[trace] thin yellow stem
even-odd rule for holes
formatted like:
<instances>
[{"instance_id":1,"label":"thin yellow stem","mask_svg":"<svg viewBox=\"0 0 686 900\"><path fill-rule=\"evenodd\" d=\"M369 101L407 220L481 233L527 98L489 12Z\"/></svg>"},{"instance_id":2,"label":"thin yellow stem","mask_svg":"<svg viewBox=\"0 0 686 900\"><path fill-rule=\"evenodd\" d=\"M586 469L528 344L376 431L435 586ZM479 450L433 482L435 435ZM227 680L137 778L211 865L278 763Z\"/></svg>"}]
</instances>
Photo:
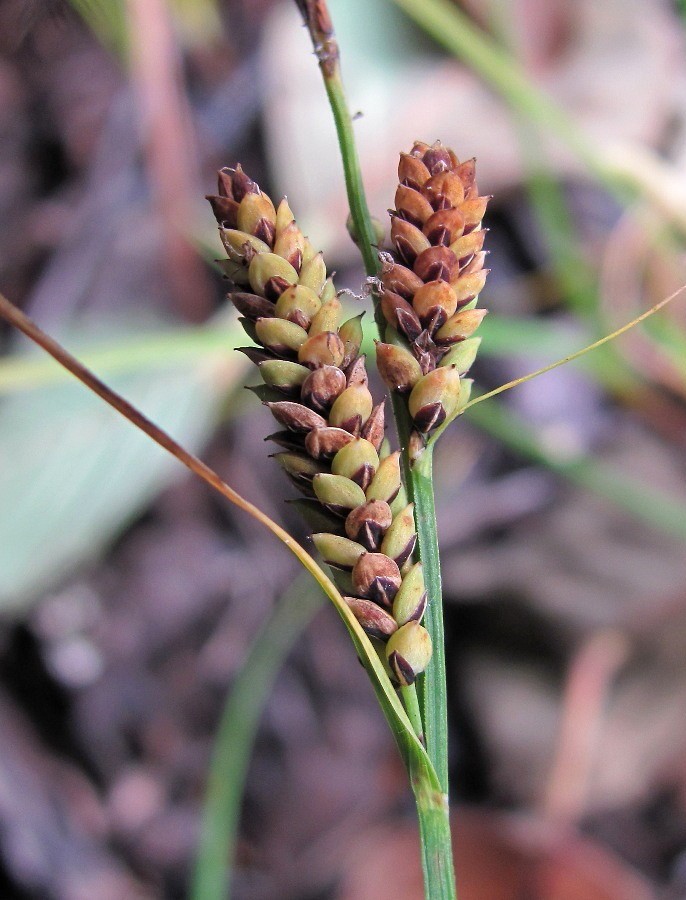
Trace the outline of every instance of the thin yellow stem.
<instances>
[{"instance_id":1,"label":"thin yellow stem","mask_svg":"<svg viewBox=\"0 0 686 900\"><path fill-rule=\"evenodd\" d=\"M546 366L498 387L469 401L460 412L464 413L472 406L491 398L531 380L539 376L577 359L589 352L617 338L653 315L675 299L686 290L686 283L673 293L615 331L585 347Z\"/></svg>"}]
</instances>

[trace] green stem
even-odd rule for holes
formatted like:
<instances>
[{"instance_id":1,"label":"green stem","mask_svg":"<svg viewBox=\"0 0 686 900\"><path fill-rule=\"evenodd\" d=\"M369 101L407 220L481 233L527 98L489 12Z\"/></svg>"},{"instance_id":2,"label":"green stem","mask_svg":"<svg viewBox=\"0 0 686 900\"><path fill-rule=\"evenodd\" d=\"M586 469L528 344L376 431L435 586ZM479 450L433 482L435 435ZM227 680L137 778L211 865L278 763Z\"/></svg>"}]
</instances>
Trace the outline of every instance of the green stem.
<instances>
[{"instance_id":1,"label":"green stem","mask_svg":"<svg viewBox=\"0 0 686 900\"><path fill-rule=\"evenodd\" d=\"M423 564L429 599L425 622L433 643L433 659L420 683L420 702L424 717L424 730L427 752L435 768L443 790L448 792L447 744L447 706L445 681L444 646L440 565L437 540L431 466L431 451L423 453L421 465L410 466L407 452L410 426L406 405L402 398L394 394L392 399L394 415L402 449L402 458L409 498L414 502L418 534L419 556ZM336 128L343 165L350 211L357 240L368 275L377 275L379 270L378 254L374 245L375 235L370 216L355 142L353 128L338 64L338 55L330 33L323 43L327 48L326 57L320 64ZM379 303L374 302L375 320L382 336L386 324Z\"/></svg>"},{"instance_id":2,"label":"green stem","mask_svg":"<svg viewBox=\"0 0 686 900\"><path fill-rule=\"evenodd\" d=\"M433 641L433 653L431 662L419 680L419 692L424 714L426 748L444 793L448 795L448 739L446 671L441 574L433 484L432 463L433 450L428 447L415 463L409 467L408 480L409 497L415 506L419 551L419 556L423 564L425 585L428 593L428 601L424 623Z\"/></svg>"},{"instance_id":3,"label":"green stem","mask_svg":"<svg viewBox=\"0 0 686 900\"><path fill-rule=\"evenodd\" d=\"M400 687L401 699L414 729L415 733L421 742L424 743L424 732L420 707L416 687L413 683L412 685Z\"/></svg>"},{"instance_id":4,"label":"green stem","mask_svg":"<svg viewBox=\"0 0 686 900\"><path fill-rule=\"evenodd\" d=\"M355 140L352 121L349 111L338 65L330 76L324 76L325 87L333 115L339 143L343 166L349 204L357 242L364 264L367 275L373 276L379 273L379 263L375 244L377 240L369 212Z\"/></svg>"},{"instance_id":5,"label":"green stem","mask_svg":"<svg viewBox=\"0 0 686 900\"><path fill-rule=\"evenodd\" d=\"M200 841L191 895L192 900L222 900L229 897L241 803L246 776L257 729L267 697L286 656L307 625L323 604L323 594L304 576L297 578L276 607L254 643L229 695L218 729L208 780Z\"/></svg>"},{"instance_id":6,"label":"green stem","mask_svg":"<svg viewBox=\"0 0 686 900\"><path fill-rule=\"evenodd\" d=\"M451 832L447 796L439 793L425 791L422 785L414 786L419 825L422 865L425 887L425 900L456 900L455 878L451 853L445 852L447 847L451 847Z\"/></svg>"},{"instance_id":7,"label":"green stem","mask_svg":"<svg viewBox=\"0 0 686 900\"><path fill-rule=\"evenodd\" d=\"M408 451L410 428L409 414L402 398L393 394L393 410L400 441L407 491L415 505L419 552L423 565L429 600L425 623L433 642L432 661L420 681L419 710L415 693L410 699L404 691L400 693L414 728L417 714L422 712L427 753L440 785L440 792L427 787L427 777L417 778L410 772L419 820L426 900L454 900L456 895L448 807L447 743L447 709L440 567L434 506L430 450L426 450L420 465L410 466ZM348 200L355 234L368 276L378 276L380 268L375 242L376 238L367 203L351 119L340 74L339 55L325 1L297 0L312 37L334 119L343 164ZM383 339L386 322L376 297L374 301L375 320Z\"/></svg>"},{"instance_id":8,"label":"green stem","mask_svg":"<svg viewBox=\"0 0 686 900\"><path fill-rule=\"evenodd\" d=\"M405 451L401 455L404 477L409 499L415 506L415 517L418 539L418 555L422 563L428 600L424 624L432 639L433 653L430 664L418 680L419 699L423 714L425 745L443 791L449 794L448 756L447 695L441 573L433 483L433 444L429 445L413 464L407 451L412 426L404 399L394 393L393 404L401 448Z\"/></svg>"}]
</instances>

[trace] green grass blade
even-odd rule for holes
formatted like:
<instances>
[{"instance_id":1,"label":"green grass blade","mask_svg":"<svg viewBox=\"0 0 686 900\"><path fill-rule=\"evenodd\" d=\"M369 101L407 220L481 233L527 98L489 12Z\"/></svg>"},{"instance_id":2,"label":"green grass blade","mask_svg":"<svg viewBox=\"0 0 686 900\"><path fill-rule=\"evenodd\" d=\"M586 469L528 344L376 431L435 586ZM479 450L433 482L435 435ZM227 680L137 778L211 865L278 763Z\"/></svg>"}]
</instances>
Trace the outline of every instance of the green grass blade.
<instances>
[{"instance_id":1,"label":"green grass blade","mask_svg":"<svg viewBox=\"0 0 686 900\"><path fill-rule=\"evenodd\" d=\"M324 595L305 574L298 576L276 606L251 647L229 694L218 728L207 785L200 842L191 894L192 900L221 900L230 896L241 804L252 749L263 709L276 678L287 656L304 630L325 601Z\"/></svg>"},{"instance_id":2,"label":"green grass blade","mask_svg":"<svg viewBox=\"0 0 686 900\"><path fill-rule=\"evenodd\" d=\"M224 351L229 359L231 350L239 341L243 333L236 321L227 322L223 316L206 325L172 329L167 328L142 335L124 334L114 341L96 342L84 335L76 332L68 338L78 349L84 363L108 376L131 374L165 368L171 365L195 362ZM70 374L50 357L32 353L15 353L0 359L0 396L13 394L38 388L62 384L71 380ZM121 324L112 327L121 330Z\"/></svg>"},{"instance_id":3,"label":"green grass blade","mask_svg":"<svg viewBox=\"0 0 686 900\"><path fill-rule=\"evenodd\" d=\"M493 397L549 372L561 366L584 357L599 349L607 350L607 345L637 326L653 317L666 306L681 296L686 290L686 283L674 292L610 333L605 335L596 341L576 351L545 366L504 384L486 393L473 398L465 405L464 411Z\"/></svg>"}]
</instances>

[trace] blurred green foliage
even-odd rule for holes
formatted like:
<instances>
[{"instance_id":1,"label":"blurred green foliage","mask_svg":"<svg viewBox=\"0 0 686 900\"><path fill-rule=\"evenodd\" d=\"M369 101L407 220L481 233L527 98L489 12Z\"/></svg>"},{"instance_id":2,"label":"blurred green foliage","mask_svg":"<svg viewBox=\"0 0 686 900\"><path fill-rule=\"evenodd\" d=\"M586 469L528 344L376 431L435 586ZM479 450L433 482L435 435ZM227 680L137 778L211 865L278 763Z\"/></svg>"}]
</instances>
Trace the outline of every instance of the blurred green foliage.
<instances>
[{"instance_id":1,"label":"blurred green foliage","mask_svg":"<svg viewBox=\"0 0 686 900\"><path fill-rule=\"evenodd\" d=\"M0 362L0 394L7 394L0 403L0 494L0 609L21 611L27 603L85 562L94 559L118 532L143 511L169 480L184 474L174 460L41 353L11 355ZM66 340L118 390L190 449L198 451L211 435L228 392L244 372L243 361L232 350L236 333L216 324L212 327L167 330L144 337L120 332L118 343L95 349L76 333Z\"/></svg>"}]
</instances>

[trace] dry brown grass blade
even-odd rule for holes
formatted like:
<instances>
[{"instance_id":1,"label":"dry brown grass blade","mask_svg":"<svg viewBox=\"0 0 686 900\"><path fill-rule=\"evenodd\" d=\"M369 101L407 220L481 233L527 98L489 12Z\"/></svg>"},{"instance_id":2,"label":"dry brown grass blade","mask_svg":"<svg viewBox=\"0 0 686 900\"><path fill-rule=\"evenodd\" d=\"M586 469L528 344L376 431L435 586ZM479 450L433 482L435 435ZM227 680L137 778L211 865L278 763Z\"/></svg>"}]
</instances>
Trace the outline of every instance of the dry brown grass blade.
<instances>
[{"instance_id":1,"label":"dry brown grass blade","mask_svg":"<svg viewBox=\"0 0 686 900\"><path fill-rule=\"evenodd\" d=\"M616 330L585 347L548 365L498 387L486 393L477 396L460 409L460 415L475 405L529 381L552 370L575 360L607 343L612 341L655 314L686 291L686 283L671 294ZM434 437L438 435L438 431Z\"/></svg>"},{"instance_id":2,"label":"dry brown grass blade","mask_svg":"<svg viewBox=\"0 0 686 900\"><path fill-rule=\"evenodd\" d=\"M428 779L429 790L435 790L437 783L428 759L414 732L412 725L370 641L335 585L309 553L284 529L257 507L232 488L209 466L187 450L124 398L107 385L0 293L0 315L48 353L87 387L134 425L232 503L250 515L264 526L293 553L302 565L315 579L332 602L343 620L371 680L380 703L410 771L420 770L420 779Z\"/></svg>"},{"instance_id":3,"label":"dry brown grass blade","mask_svg":"<svg viewBox=\"0 0 686 900\"><path fill-rule=\"evenodd\" d=\"M43 331L27 316L0 293L0 315L46 351L73 375L138 428L175 457L184 465L232 502L263 524L297 556L300 561L315 577L329 595L338 593L337 589L309 554L282 528L259 509L231 488L213 469L187 450L124 398L107 385L55 340Z\"/></svg>"}]
</instances>

